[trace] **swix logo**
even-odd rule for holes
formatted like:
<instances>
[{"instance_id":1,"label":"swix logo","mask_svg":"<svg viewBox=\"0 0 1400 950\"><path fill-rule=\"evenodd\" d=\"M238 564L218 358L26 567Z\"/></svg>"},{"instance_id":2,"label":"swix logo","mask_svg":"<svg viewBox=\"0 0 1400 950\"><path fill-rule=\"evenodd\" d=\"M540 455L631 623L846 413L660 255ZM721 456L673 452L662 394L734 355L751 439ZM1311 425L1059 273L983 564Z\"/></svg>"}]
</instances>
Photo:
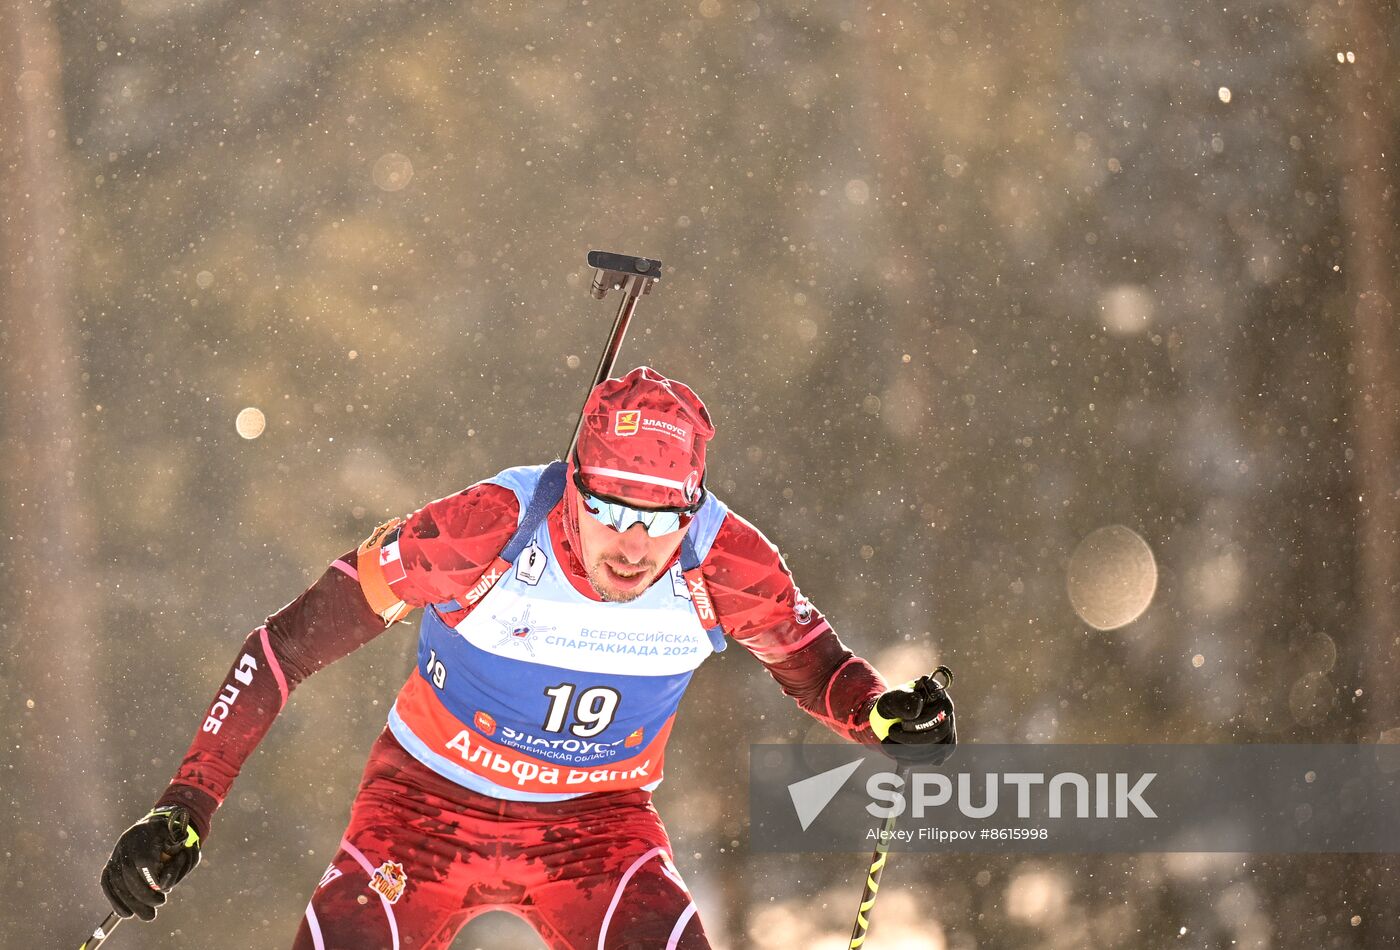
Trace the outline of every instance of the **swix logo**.
<instances>
[{"instance_id":1,"label":"swix logo","mask_svg":"<svg viewBox=\"0 0 1400 950\"><path fill-rule=\"evenodd\" d=\"M631 436L637 433L641 419L641 410L619 410L615 412L614 425L614 434L620 436Z\"/></svg>"},{"instance_id":2,"label":"swix logo","mask_svg":"<svg viewBox=\"0 0 1400 950\"><path fill-rule=\"evenodd\" d=\"M477 583L465 594L463 598L468 605L473 605L490 591L501 575L501 571L494 566L479 579Z\"/></svg>"},{"instance_id":3,"label":"swix logo","mask_svg":"<svg viewBox=\"0 0 1400 950\"><path fill-rule=\"evenodd\" d=\"M391 861L385 861L376 869L368 887L381 895L391 904L397 903L406 888L407 878L402 865Z\"/></svg>"},{"instance_id":4,"label":"swix logo","mask_svg":"<svg viewBox=\"0 0 1400 950\"><path fill-rule=\"evenodd\" d=\"M697 571L692 575L688 575L687 580L692 602L700 619L707 624L713 624L717 618L702 575Z\"/></svg>"},{"instance_id":5,"label":"swix logo","mask_svg":"<svg viewBox=\"0 0 1400 950\"><path fill-rule=\"evenodd\" d=\"M201 731L208 733L217 734L241 692L240 688L230 683L225 683L209 712L203 725ZM245 687L250 686L253 680L253 674L258 668L257 659L246 652L240 659L231 676Z\"/></svg>"},{"instance_id":6,"label":"swix logo","mask_svg":"<svg viewBox=\"0 0 1400 950\"><path fill-rule=\"evenodd\" d=\"M485 735L489 736L494 734L497 728L497 723L491 715L483 711L479 710L474 713L473 722L476 728Z\"/></svg>"}]
</instances>

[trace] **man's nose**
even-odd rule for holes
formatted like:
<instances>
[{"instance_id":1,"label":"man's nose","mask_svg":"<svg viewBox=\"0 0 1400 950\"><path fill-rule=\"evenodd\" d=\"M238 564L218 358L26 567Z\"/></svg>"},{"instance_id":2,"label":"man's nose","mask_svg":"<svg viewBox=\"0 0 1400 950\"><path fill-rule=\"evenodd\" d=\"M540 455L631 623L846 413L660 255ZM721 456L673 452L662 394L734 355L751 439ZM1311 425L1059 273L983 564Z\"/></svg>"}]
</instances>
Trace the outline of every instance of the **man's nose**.
<instances>
[{"instance_id":1,"label":"man's nose","mask_svg":"<svg viewBox=\"0 0 1400 950\"><path fill-rule=\"evenodd\" d=\"M648 548L649 537L641 523L634 523L625 531L621 533L620 544L620 552L627 561L634 564L638 563L645 559Z\"/></svg>"}]
</instances>

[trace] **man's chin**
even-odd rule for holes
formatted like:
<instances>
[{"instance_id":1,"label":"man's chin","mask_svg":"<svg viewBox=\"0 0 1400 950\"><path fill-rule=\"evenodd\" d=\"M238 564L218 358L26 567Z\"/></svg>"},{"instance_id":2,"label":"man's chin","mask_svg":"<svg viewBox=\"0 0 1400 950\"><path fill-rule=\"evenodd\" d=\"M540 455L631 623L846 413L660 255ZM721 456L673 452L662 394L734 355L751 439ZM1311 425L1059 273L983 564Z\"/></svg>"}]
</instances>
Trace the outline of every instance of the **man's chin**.
<instances>
[{"instance_id":1,"label":"man's chin","mask_svg":"<svg viewBox=\"0 0 1400 950\"><path fill-rule=\"evenodd\" d=\"M592 585L603 601L613 603L625 603L637 599L643 591L619 591L599 588L597 584Z\"/></svg>"},{"instance_id":2,"label":"man's chin","mask_svg":"<svg viewBox=\"0 0 1400 950\"><path fill-rule=\"evenodd\" d=\"M624 603L637 599L650 587L655 578L653 571L645 571L638 575L639 580L633 585L622 585L612 578L610 569L604 562L591 567L587 573L590 584L605 602Z\"/></svg>"}]
</instances>

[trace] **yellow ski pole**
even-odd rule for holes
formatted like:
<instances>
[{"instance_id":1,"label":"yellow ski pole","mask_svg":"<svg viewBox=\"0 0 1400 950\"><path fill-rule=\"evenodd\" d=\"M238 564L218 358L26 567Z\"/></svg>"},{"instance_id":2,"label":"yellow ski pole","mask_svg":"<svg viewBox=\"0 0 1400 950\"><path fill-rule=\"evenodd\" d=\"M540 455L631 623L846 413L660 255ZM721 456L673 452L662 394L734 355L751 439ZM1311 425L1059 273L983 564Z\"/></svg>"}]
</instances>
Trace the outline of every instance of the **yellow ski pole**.
<instances>
[{"instance_id":1,"label":"yellow ski pole","mask_svg":"<svg viewBox=\"0 0 1400 950\"><path fill-rule=\"evenodd\" d=\"M872 857L850 940L847 950L858 950L864 946L870 924L870 919L878 892L882 873L887 861L889 845L896 816L892 813L885 819ZM907 780L907 767L902 766L896 771L902 781Z\"/></svg>"},{"instance_id":2,"label":"yellow ski pole","mask_svg":"<svg viewBox=\"0 0 1400 950\"><path fill-rule=\"evenodd\" d=\"M113 911L105 918L88 939L80 946L79 950L97 950L123 919Z\"/></svg>"}]
</instances>

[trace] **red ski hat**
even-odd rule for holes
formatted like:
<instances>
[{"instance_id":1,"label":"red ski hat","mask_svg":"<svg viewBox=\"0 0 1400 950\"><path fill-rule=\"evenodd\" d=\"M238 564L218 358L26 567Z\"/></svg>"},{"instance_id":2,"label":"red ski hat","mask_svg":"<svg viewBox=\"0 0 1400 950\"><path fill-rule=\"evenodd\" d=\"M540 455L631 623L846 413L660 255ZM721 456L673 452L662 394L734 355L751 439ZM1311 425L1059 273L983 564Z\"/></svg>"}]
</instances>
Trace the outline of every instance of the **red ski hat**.
<instances>
[{"instance_id":1,"label":"red ski hat","mask_svg":"<svg viewBox=\"0 0 1400 950\"><path fill-rule=\"evenodd\" d=\"M587 489L605 496L632 499L654 507L687 508L699 501L705 466L705 445L716 432L704 404L688 386L665 377L648 367L638 367L619 379L608 379L594 388L586 402L576 455L577 472Z\"/></svg>"}]
</instances>

